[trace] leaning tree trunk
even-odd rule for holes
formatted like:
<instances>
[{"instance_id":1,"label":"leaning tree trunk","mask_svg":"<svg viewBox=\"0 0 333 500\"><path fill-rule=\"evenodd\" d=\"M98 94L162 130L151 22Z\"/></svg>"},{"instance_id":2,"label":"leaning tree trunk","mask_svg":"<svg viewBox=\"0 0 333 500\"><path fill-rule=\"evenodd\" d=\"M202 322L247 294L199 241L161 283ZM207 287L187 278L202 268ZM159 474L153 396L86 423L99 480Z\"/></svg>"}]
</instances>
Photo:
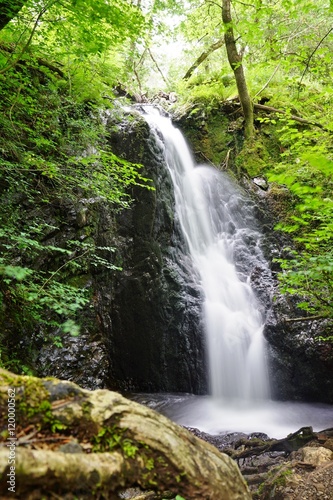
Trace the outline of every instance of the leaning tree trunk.
<instances>
[{"instance_id":1,"label":"leaning tree trunk","mask_svg":"<svg viewBox=\"0 0 333 500\"><path fill-rule=\"evenodd\" d=\"M219 49L224 43L224 38L221 38L207 48L207 50L202 53L196 60L186 73L183 78L184 80L188 80L192 75L193 73L198 67L200 65L208 58L210 54Z\"/></svg>"},{"instance_id":2,"label":"leaning tree trunk","mask_svg":"<svg viewBox=\"0 0 333 500\"><path fill-rule=\"evenodd\" d=\"M32 377L18 376L0 369L0 431L6 445L0 448L0 495L8 493L7 477L12 473L15 491L11 498L36 498L35 493L41 498L62 498L70 492L82 499L100 498L116 499L121 488L139 485L143 490L168 491L168 498L174 498L178 493L188 500L250 500L251 496L236 464L232 459L163 416L144 406L126 399L117 393L106 390L87 391L72 383L53 379L39 379ZM7 415L16 420L15 426L7 419ZM9 452L14 469L10 469ZM166 494L157 498L165 498Z\"/></svg>"},{"instance_id":3,"label":"leaning tree trunk","mask_svg":"<svg viewBox=\"0 0 333 500\"><path fill-rule=\"evenodd\" d=\"M239 96L245 120L245 135L246 139L251 138L254 134L253 106L250 97L247 86L242 63L242 58L237 49L232 24L232 20L230 6L230 0L222 0L222 18L225 28L225 33L224 37L225 41L228 59L230 65L234 73Z\"/></svg>"}]
</instances>

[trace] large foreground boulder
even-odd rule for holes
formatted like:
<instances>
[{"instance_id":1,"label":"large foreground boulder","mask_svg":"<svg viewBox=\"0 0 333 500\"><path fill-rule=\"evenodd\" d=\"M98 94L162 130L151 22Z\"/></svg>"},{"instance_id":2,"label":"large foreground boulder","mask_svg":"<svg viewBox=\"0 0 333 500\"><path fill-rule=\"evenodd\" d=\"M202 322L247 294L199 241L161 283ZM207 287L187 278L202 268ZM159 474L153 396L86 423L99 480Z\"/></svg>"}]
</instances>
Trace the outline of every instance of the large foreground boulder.
<instances>
[{"instance_id":1,"label":"large foreground boulder","mask_svg":"<svg viewBox=\"0 0 333 500\"><path fill-rule=\"evenodd\" d=\"M0 498L45 498L88 499L92 498L117 499L122 489L132 486L138 486L143 490L153 490L157 493L166 492L154 498L174 498L177 494L189 500L244 500L252 498L236 464L232 459L163 416L137 403L128 400L117 393L105 390L87 391L70 382L16 375L0 369L0 389L1 433L3 444L0 448Z\"/></svg>"}]
</instances>

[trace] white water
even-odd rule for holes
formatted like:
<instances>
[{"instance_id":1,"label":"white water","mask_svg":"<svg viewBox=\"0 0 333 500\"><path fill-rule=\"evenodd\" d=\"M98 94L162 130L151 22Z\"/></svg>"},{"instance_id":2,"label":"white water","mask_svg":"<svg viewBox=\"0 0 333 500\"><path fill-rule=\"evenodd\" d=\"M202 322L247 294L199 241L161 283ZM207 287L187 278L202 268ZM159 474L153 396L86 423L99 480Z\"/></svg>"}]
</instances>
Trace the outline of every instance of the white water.
<instances>
[{"instance_id":1,"label":"white water","mask_svg":"<svg viewBox=\"0 0 333 500\"><path fill-rule=\"evenodd\" d=\"M198 429L212 435L216 435L240 432L247 434L259 432L264 433L273 438L282 438L302 427L311 426L315 432L333 427L333 407L327 404L294 402L290 401L257 401L253 402L243 401L228 401L207 396L198 396L186 394L159 394L137 394L132 398L163 414L180 425Z\"/></svg>"},{"instance_id":2,"label":"white water","mask_svg":"<svg viewBox=\"0 0 333 500\"><path fill-rule=\"evenodd\" d=\"M333 407L329 405L292 402L279 402L270 400L268 377L265 359L265 341L262 334L263 318L259 311L259 305L247 279L250 269L259 263L265 267L259 244L260 235L253 226L252 207L247 208L248 202L227 176L213 168L195 165L191 154L181 132L174 127L169 118L161 116L157 109L147 107L145 117L163 148L174 186L177 213L196 271L196 277L201 286L204 299L203 311L208 348L211 396L160 394L137 395L136 399L161 412L179 424L196 428L211 434L234 432L263 432L275 438L282 438L304 426L312 426L315 432L333 426Z\"/></svg>"},{"instance_id":3,"label":"white water","mask_svg":"<svg viewBox=\"0 0 333 500\"><path fill-rule=\"evenodd\" d=\"M208 363L211 395L216 398L243 401L264 400L269 397L269 386L265 358L265 341L263 335L263 321L257 300L245 275L241 280L234 264L234 255L237 251L248 252L244 243L244 238L251 238L258 253L257 241L259 234L247 227L242 210L242 197L230 180L215 168L195 165L191 154L182 133L173 126L169 118L161 115L155 108L148 108L146 119L155 132L163 137L161 144L165 149L165 158L173 181L177 215L201 285L204 299L203 312L208 351Z\"/></svg>"}]
</instances>

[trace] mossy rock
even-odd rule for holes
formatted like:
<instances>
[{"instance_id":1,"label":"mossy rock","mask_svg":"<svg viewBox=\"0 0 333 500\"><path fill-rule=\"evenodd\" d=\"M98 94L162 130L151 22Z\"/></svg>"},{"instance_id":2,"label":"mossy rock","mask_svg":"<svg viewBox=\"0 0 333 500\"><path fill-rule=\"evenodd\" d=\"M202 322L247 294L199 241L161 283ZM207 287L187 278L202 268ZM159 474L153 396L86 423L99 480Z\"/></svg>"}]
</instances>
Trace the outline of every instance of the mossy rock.
<instances>
[{"instance_id":1,"label":"mossy rock","mask_svg":"<svg viewBox=\"0 0 333 500\"><path fill-rule=\"evenodd\" d=\"M263 140L259 137L255 137L255 138L244 142L242 149L237 156L236 160L237 172L239 176L242 173L246 173L250 177L255 177L259 176L263 174L268 170L271 165L271 159L270 154Z\"/></svg>"}]
</instances>

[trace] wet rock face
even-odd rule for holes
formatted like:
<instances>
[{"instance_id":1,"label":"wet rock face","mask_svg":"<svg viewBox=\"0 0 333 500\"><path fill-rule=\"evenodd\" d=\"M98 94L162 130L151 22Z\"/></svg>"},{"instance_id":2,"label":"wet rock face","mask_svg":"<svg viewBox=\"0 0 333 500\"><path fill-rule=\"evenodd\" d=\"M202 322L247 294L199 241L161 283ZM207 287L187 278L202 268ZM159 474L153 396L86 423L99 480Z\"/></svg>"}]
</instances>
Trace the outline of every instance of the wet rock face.
<instances>
[{"instance_id":1,"label":"wet rock face","mask_svg":"<svg viewBox=\"0 0 333 500\"><path fill-rule=\"evenodd\" d=\"M283 295L279 292L278 281L279 265L273 259L286 256L286 247L292 246L292 241L284 234L273 230L278 221L276 207L277 199L272 203L270 187L265 191L246 180L246 188L254 196L257 201L256 215L263 233L263 250L271 271L270 277L260 272L251 276L251 281L262 302L266 300L266 320L264 334L268 342L268 350L272 391L272 396L276 399L315 401L329 403L333 403L333 381L331 375L333 371L333 347L331 343L318 340L320 336L326 337L330 327L326 320L307 321L299 320L307 314L297 307L297 298Z\"/></svg>"},{"instance_id":2,"label":"wet rock face","mask_svg":"<svg viewBox=\"0 0 333 500\"><path fill-rule=\"evenodd\" d=\"M288 310L286 305L283 312L279 311L276 315L272 314L265 327L265 335L269 343L271 374L273 385L273 396L278 399L288 399L323 402L332 404L333 398L333 385L331 375L333 371L333 350L331 344L316 340L321 333L325 332L326 326L324 321L307 322L303 321L297 322L288 322L283 318L295 318L295 310L287 317Z\"/></svg>"},{"instance_id":3,"label":"wet rock face","mask_svg":"<svg viewBox=\"0 0 333 500\"><path fill-rule=\"evenodd\" d=\"M102 281L103 292L98 298L103 311L100 317L109 338L110 360L110 387L130 391L173 391L202 393L206 391L205 367L205 354L201 321L201 295L193 279L192 263L184 253L184 244L174 212L174 200L172 183L163 156L163 152L151 135L147 124L140 116L135 114L116 127L111 118L108 125L110 132L109 140L114 152L130 161L144 165L143 175L152 179L155 191L137 187L131 193L135 201L131 209L121 213L116 220L118 239L117 246L122 263L122 272L116 274L113 286Z\"/></svg>"},{"instance_id":4,"label":"wet rock face","mask_svg":"<svg viewBox=\"0 0 333 500\"><path fill-rule=\"evenodd\" d=\"M122 271L113 271L100 266L83 265L80 275L74 277L78 284L88 289L92 297L92 305L80 313L81 331L79 337L61 336L62 347L57 347L52 340L46 341L42 332L36 363L37 372L41 377L50 375L74 381L90 389L109 387L117 390L150 391L175 391L201 393L206 391L205 353L201 321L201 295L193 279L192 264L183 252L184 246L178 223L174 218L174 203L172 183L163 159L163 153L150 134L149 127L139 114L132 113L122 119L109 117L107 127L112 150L120 156L144 166L143 175L152 179L156 190L148 190L137 186L130 194L135 201L131 209L121 211L115 216L113 206L101 200L79 199L75 202L63 200L47 207L42 216L52 226L58 219L64 221L59 230L50 233L44 242L57 246L68 240L79 240L100 247L116 247L116 253L100 255L116 265L122 267ZM47 259L39 264L48 268L54 264Z\"/></svg>"},{"instance_id":5,"label":"wet rock face","mask_svg":"<svg viewBox=\"0 0 333 500\"><path fill-rule=\"evenodd\" d=\"M81 334L78 338L67 336L64 340L61 347L47 345L42 348L38 360L39 366L43 368L39 370L46 376L51 376L74 382L79 382L86 388L92 390L104 387L107 379L107 372L108 362L107 353L103 341L92 339L89 334Z\"/></svg>"},{"instance_id":6,"label":"wet rock face","mask_svg":"<svg viewBox=\"0 0 333 500\"><path fill-rule=\"evenodd\" d=\"M64 334L58 330L46 333L42 329L35 335L37 351L35 365L36 371L39 376L54 376L77 383L88 389L92 390L105 387L108 379L108 363L107 342L99 319L97 307L88 307L81 310L79 319L81 330L79 336L72 336L68 333ZM51 226L58 226L47 234L44 241L47 245L64 246L68 240L76 240L95 245L100 245L100 234L107 235L108 245L112 246L114 238L112 224L110 217L110 206L98 199L82 199L74 200L57 200L43 208L42 217ZM106 272L104 267L89 266L89 261L80 259L80 267L72 278L73 283L88 290L95 299L99 286L99 276ZM39 267L51 269L55 264L53 255L45 253L44 259L39 262ZM61 265L57 262L55 270Z\"/></svg>"}]
</instances>

